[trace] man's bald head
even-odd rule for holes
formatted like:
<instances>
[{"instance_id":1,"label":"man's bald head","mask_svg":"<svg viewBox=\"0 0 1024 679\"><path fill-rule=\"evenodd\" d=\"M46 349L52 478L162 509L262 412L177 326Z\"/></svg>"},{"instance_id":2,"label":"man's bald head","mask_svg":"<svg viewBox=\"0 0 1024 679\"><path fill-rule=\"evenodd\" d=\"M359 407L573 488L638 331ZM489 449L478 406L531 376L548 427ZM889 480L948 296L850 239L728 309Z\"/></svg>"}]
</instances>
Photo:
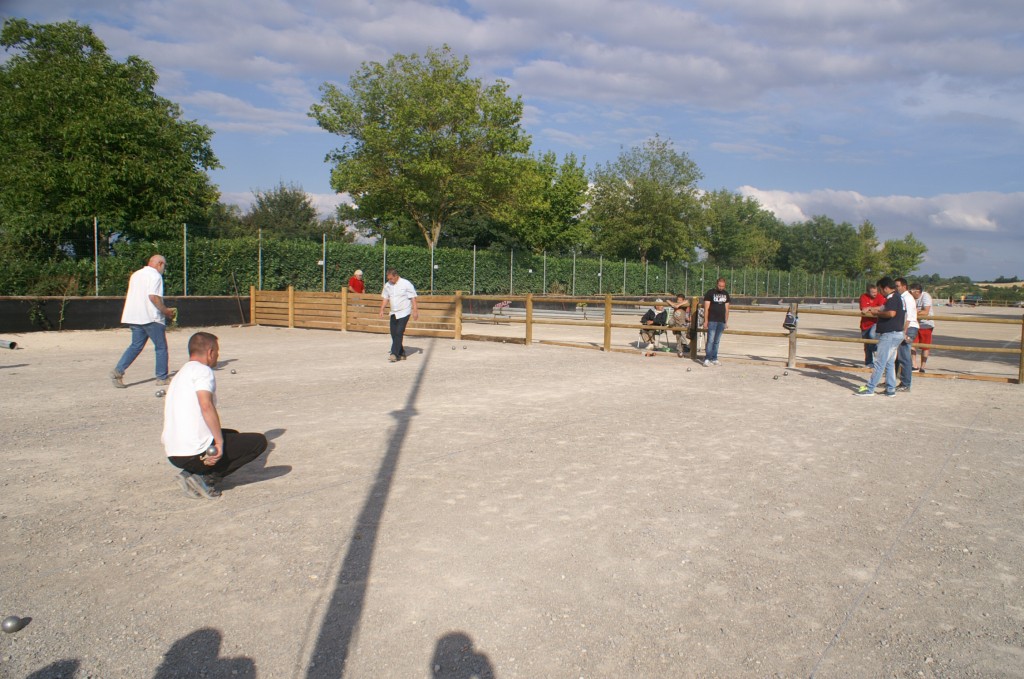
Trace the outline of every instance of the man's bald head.
<instances>
[{"instance_id":1,"label":"man's bald head","mask_svg":"<svg viewBox=\"0 0 1024 679\"><path fill-rule=\"evenodd\" d=\"M162 255L158 254L153 254L150 258L147 265L155 269L161 270L165 267L166 263L166 259Z\"/></svg>"}]
</instances>

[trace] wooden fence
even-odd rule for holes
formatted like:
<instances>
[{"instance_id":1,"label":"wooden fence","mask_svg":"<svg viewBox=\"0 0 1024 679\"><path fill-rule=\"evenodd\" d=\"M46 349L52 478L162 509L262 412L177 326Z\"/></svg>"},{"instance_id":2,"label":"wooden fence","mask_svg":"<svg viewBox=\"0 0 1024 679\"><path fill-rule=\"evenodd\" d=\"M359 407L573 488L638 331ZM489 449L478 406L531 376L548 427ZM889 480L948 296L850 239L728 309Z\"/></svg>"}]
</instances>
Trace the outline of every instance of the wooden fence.
<instances>
[{"instance_id":1,"label":"wooden fence","mask_svg":"<svg viewBox=\"0 0 1024 679\"><path fill-rule=\"evenodd\" d=\"M627 307L633 310L640 306L650 306L650 302L616 299L611 296L582 298L543 296L545 302L587 306L593 309L601 308L601 320L582 320L538 317L534 312L535 295L513 296L465 295L457 292L453 295L418 296L418 321L410 321L406 331L408 335L456 339L474 339L493 340L494 336L463 333L463 321L492 321L493 314L466 314L463 309L466 301L523 302L526 314L522 318L506 317L501 322L525 325L522 338L500 338L531 346L535 325L549 325L603 328L603 337L599 349L612 352L612 329L642 329L651 327L635 323L619 323L612 321L615 307ZM341 292L297 292L290 286L287 291L261 291L251 288L250 301L251 323L260 325L380 333L389 333L388 317L380 317L381 299L378 295ZM1024 384L1024 316L1021 321L973 316L935 315L932 320L952 322L1021 325L1021 341L1017 348L1004 348L931 344L919 344L915 347L955 352L1014 354L1018 356L1018 374L1017 379L990 377L984 379ZM797 367L798 340L805 340L864 344L875 340L800 332L797 327L783 332L751 331L729 329L724 332L733 335L778 338L788 344L787 367ZM786 307L731 305L732 310L770 313L815 314L861 317L858 311L800 307L796 302ZM697 314L692 314L690 327L665 327L669 331L683 331L691 337L705 331L697 326ZM690 357L697 358L697 343L690 341ZM569 346L595 346L569 342L548 342ZM697 309L701 299L693 296L690 308Z\"/></svg>"}]
</instances>

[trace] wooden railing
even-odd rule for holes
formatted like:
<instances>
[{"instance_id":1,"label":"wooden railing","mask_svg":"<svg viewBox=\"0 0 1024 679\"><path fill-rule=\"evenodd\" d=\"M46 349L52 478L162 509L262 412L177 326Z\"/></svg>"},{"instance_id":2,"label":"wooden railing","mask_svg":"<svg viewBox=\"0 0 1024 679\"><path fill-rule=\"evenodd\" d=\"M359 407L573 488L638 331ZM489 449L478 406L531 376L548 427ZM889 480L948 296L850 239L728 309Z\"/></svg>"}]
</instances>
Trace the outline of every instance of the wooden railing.
<instances>
[{"instance_id":1,"label":"wooden railing","mask_svg":"<svg viewBox=\"0 0 1024 679\"><path fill-rule=\"evenodd\" d=\"M501 322L525 325L523 338L501 338L530 346L533 342L534 326L549 325L603 328L601 350L612 351L612 329L643 329L651 327L636 323L613 322L614 307L640 308L650 306L650 302L616 299L609 295L602 297L543 297L544 302L586 306L601 310L601 320L537 318L534 313L534 295L514 296L464 295L458 291L453 295L421 296L417 298L419 320L409 323L406 333L412 336L424 336L454 339L495 339L490 336L464 334L464 321L493 321L494 314L467 314L462 311L465 301L524 302L524 317L504 317ZM341 292L297 292L291 287L286 291L258 291L251 287L250 302L251 323L261 325L381 333L389 333L388 318L380 318L381 299L378 295ZM955 352L1013 354L1019 356L1017 380L1003 380L1024 385L1024 316L1021 321L973 316L935 315L931 320L965 323L1021 325L1021 341L1017 348L1004 348L917 343L916 347ZM876 340L801 332L794 328L780 332L727 329L726 334L784 339L788 345L787 367L797 366L798 340L803 340L865 344ZM861 317L858 311L800 307L796 302L786 307L731 305L732 310L770 313L815 314ZM697 325L697 313L692 313L689 327L667 326L658 329L685 332L691 338L705 331ZM697 358L697 342L690 342L690 358ZM696 310L702 300L693 296L690 308Z\"/></svg>"}]
</instances>

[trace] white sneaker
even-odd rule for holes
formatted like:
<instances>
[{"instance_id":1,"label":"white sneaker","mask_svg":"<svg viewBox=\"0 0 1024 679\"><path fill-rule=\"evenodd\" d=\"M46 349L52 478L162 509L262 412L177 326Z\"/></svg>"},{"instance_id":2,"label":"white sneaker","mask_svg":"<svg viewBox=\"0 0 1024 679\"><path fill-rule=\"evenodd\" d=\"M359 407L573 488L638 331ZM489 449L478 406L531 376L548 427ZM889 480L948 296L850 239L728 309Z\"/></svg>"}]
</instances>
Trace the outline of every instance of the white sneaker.
<instances>
[{"instance_id":1,"label":"white sneaker","mask_svg":"<svg viewBox=\"0 0 1024 679\"><path fill-rule=\"evenodd\" d=\"M711 362L707 359L706 358L703 362L703 366L705 367L709 367L711 366Z\"/></svg>"},{"instance_id":2,"label":"white sneaker","mask_svg":"<svg viewBox=\"0 0 1024 679\"><path fill-rule=\"evenodd\" d=\"M722 364L720 362L719 360L715 360L711 362L714 366L718 366Z\"/></svg>"}]
</instances>

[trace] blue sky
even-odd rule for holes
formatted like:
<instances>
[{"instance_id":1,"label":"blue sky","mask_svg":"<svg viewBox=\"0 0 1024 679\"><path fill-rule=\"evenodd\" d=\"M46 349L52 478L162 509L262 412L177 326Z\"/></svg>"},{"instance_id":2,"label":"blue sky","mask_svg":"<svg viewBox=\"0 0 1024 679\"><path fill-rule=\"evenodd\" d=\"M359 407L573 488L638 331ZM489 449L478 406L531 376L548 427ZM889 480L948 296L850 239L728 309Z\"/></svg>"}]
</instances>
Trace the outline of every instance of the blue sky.
<instances>
[{"instance_id":1,"label":"blue sky","mask_svg":"<svg viewBox=\"0 0 1024 679\"><path fill-rule=\"evenodd\" d=\"M324 156L342 140L321 130L305 115L324 81L343 85L363 61L385 61L394 52L417 53L446 43L471 59L475 77L506 80L525 103L524 125L536 151L575 152L592 168L657 133L670 139L702 168L704 189L725 188L754 196L788 223L821 214L856 225L870 218L883 240L912 232L930 248L920 273L967 274L978 280L1024 274L1024 16L1018 0L433 0L233 0L47 1L0 0L1 13L43 23L73 19L90 25L118 60L135 53L156 66L161 94L181 104L186 116L214 129L214 148L225 168L212 173L225 201L247 207L254 190L266 190L282 182L301 185L325 213L342 198L332 192Z\"/></svg>"}]
</instances>

